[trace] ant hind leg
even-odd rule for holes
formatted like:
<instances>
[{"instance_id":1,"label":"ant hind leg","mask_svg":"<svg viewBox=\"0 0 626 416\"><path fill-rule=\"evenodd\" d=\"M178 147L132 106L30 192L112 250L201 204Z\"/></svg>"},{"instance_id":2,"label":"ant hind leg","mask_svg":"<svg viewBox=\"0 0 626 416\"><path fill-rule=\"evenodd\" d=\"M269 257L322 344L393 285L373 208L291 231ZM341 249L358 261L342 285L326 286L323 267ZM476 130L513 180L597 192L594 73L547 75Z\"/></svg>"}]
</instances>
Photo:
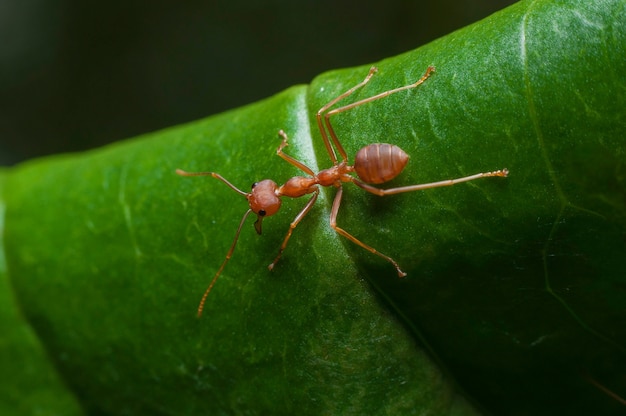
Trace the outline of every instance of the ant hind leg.
<instances>
[{"instance_id":1,"label":"ant hind leg","mask_svg":"<svg viewBox=\"0 0 626 416\"><path fill-rule=\"evenodd\" d=\"M392 258L378 251L372 247L362 242L348 232L337 226L336 220L341 201L343 191L342 187L339 187L333 203L330 219L330 225L335 231L344 237L368 251L386 260L394 266L400 278L404 277L408 274L402 270L401 270L397 262Z\"/></svg>"},{"instance_id":2,"label":"ant hind leg","mask_svg":"<svg viewBox=\"0 0 626 416\"><path fill-rule=\"evenodd\" d=\"M327 115L325 115L325 123L329 128L328 133L325 129L322 120L322 115L331 107L341 100L349 96L358 89L366 85L378 70L378 68L373 66L370 69L366 77L362 81L338 96L319 109L316 116L318 127L323 139L325 146L333 164L337 164L337 156L331 144L330 139L334 143L343 161L347 161L347 154L337 137L335 133L327 119Z\"/></svg>"}]
</instances>

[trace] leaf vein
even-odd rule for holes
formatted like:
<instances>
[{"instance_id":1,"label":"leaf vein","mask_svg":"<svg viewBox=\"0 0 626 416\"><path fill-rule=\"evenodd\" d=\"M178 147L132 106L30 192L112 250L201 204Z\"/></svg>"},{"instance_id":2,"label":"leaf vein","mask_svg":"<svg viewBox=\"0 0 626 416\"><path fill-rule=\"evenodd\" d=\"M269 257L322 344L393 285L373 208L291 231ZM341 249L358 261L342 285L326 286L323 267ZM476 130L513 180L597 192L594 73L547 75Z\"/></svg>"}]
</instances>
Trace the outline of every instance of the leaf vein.
<instances>
[{"instance_id":1,"label":"leaf vein","mask_svg":"<svg viewBox=\"0 0 626 416\"><path fill-rule=\"evenodd\" d=\"M129 233L130 238L134 249L135 254L137 258L141 257L143 254L139 246L138 246L134 230L131 208L127 202L126 197L126 188L128 169L128 164L123 169L120 176L120 181L118 197L118 201L122 207L122 211L124 215L124 220Z\"/></svg>"}]
</instances>

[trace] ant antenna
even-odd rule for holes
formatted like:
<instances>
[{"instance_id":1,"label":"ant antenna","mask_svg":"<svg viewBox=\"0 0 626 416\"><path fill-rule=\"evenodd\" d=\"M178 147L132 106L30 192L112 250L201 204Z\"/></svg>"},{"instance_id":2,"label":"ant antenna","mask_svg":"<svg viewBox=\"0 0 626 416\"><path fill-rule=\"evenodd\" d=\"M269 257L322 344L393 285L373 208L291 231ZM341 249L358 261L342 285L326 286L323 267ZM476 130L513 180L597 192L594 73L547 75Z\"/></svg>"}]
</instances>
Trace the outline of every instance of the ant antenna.
<instances>
[{"instance_id":1,"label":"ant antenna","mask_svg":"<svg viewBox=\"0 0 626 416\"><path fill-rule=\"evenodd\" d=\"M227 254L225 259L216 273L210 284L203 295L197 310L197 317L200 318L203 312L204 306L207 298L215 283L222 272L224 268L232 256L234 251L241 231L244 223L249 215L252 211L251 209L248 209L243 216L238 227L232 244Z\"/></svg>"},{"instance_id":2,"label":"ant antenna","mask_svg":"<svg viewBox=\"0 0 626 416\"><path fill-rule=\"evenodd\" d=\"M250 208L244 214L236 231L234 239L228 252L223 262L205 292L201 300L197 310L198 319L202 315L205 303L207 298L215 283L232 256L236 246L242 227L250 213L254 211ZM180 169L176 169L176 173L181 176L211 176L222 181L232 189L238 193L248 198L250 194L242 191L233 185L220 175L214 172L188 172ZM260 217L255 224L256 229L260 234Z\"/></svg>"}]
</instances>

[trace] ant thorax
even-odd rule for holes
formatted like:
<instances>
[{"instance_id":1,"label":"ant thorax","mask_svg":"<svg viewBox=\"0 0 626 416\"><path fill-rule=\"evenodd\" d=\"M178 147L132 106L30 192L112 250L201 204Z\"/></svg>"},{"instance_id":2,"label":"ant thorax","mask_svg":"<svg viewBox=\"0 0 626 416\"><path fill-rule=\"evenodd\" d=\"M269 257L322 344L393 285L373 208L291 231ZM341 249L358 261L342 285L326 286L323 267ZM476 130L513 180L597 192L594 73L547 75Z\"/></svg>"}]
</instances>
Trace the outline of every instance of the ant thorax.
<instances>
[{"instance_id":1,"label":"ant thorax","mask_svg":"<svg viewBox=\"0 0 626 416\"><path fill-rule=\"evenodd\" d=\"M282 185L276 192L278 196L285 196L293 198L297 198L313 192L317 189L317 185L318 183L314 177L309 177L298 176L290 178L284 185Z\"/></svg>"}]
</instances>

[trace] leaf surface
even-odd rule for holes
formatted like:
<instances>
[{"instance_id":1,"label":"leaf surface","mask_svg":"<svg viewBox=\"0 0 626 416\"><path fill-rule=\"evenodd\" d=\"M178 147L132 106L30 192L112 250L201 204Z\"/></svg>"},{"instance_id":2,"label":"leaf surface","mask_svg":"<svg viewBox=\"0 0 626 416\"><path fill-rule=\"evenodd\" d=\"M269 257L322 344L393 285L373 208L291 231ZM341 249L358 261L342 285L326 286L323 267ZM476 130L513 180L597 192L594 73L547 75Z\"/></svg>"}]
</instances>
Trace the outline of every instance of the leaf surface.
<instances>
[{"instance_id":1,"label":"leaf surface","mask_svg":"<svg viewBox=\"0 0 626 416\"><path fill-rule=\"evenodd\" d=\"M361 146L379 141L397 144L412 157L405 171L389 187L442 180L507 167L511 177L483 179L455 186L379 198L347 183L338 218L339 226L397 261L409 275L401 281L388 263L335 234L328 220L335 189L324 189L315 207L297 227L283 257L271 274L266 267L276 255L290 223L307 201L285 199L280 213L264 220L263 235L257 236L249 218L235 252L210 295L202 319L195 319L195 307L231 244L240 218L247 208L245 199L213 178L179 178L174 170L217 171L245 192L253 181L269 178L281 183L301 172L275 155L281 128L291 137L286 152L316 171L331 166L313 115L322 105L363 79L368 66L325 73L306 86L296 86L256 104L87 153L36 160L6 172L4 189L6 276L19 306L5 312L5 322L15 331L37 335L40 340L8 338L19 345L30 343L50 378L50 391L68 385L63 395L68 411L113 414L478 414L477 407L499 414L611 414L624 409L607 391L625 396L623 372L626 354L625 199L626 65L624 1L523 1L485 20L411 52L379 62L379 73L347 103L416 81L431 64L438 69L423 85L333 116L333 125L350 158Z\"/></svg>"}]
</instances>

